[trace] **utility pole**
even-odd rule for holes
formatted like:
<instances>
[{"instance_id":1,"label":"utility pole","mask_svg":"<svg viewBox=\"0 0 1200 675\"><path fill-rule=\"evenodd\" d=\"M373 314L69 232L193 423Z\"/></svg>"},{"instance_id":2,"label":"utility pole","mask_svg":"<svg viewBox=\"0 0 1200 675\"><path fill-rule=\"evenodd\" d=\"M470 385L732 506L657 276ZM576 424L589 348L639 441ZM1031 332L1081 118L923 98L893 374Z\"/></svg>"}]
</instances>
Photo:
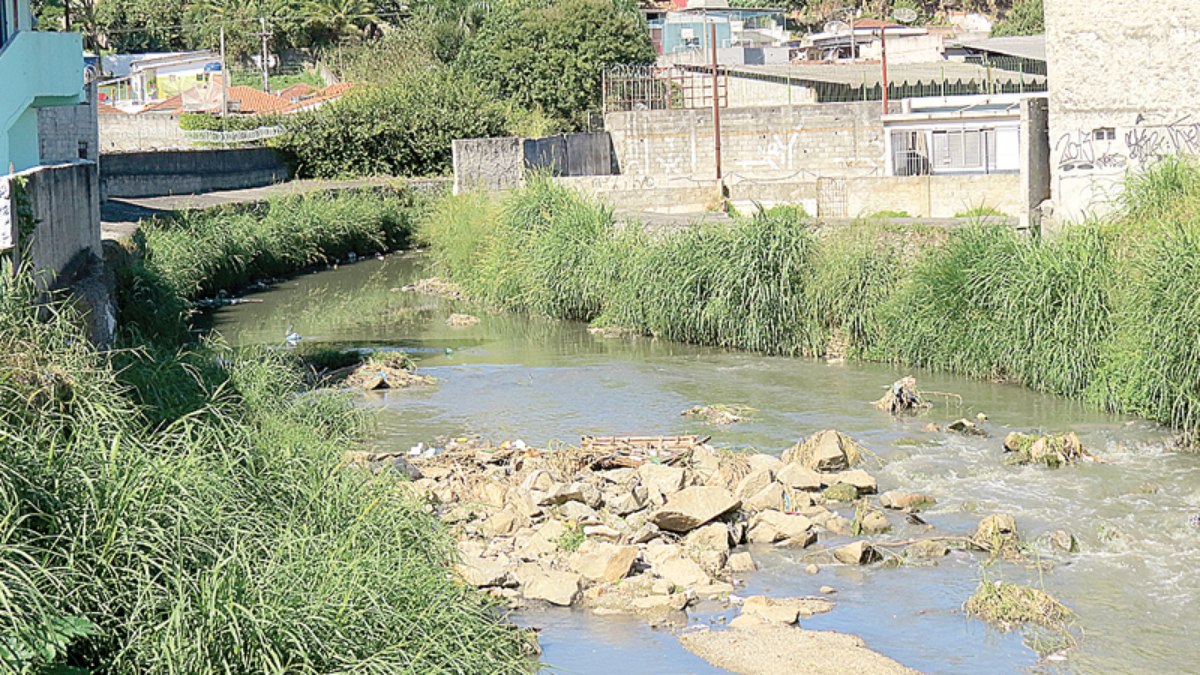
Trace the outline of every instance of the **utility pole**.
<instances>
[{"instance_id":1,"label":"utility pole","mask_svg":"<svg viewBox=\"0 0 1200 675\"><path fill-rule=\"evenodd\" d=\"M221 116L224 117L228 115L228 98L229 74L226 57L226 50L225 29L222 24L220 32L221 82Z\"/></svg>"},{"instance_id":2,"label":"utility pole","mask_svg":"<svg viewBox=\"0 0 1200 675\"><path fill-rule=\"evenodd\" d=\"M882 75L882 94L883 114L888 115L889 91L889 85L887 67L886 34L886 26L882 26L880 31L881 43Z\"/></svg>"},{"instance_id":3,"label":"utility pole","mask_svg":"<svg viewBox=\"0 0 1200 675\"><path fill-rule=\"evenodd\" d=\"M268 29L265 17L260 17L260 23L261 31L255 35L261 38L261 52L260 61L263 83L263 91L270 93L269 78L269 64L268 41L272 34Z\"/></svg>"},{"instance_id":4,"label":"utility pole","mask_svg":"<svg viewBox=\"0 0 1200 675\"><path fill-rule=\"evenodd\" d=\"M722 185L721 148L720 119L720 107L718 73L717 40L716 22L710 24L710 38L712 57L712 85L715 162L717 185L718 189L723 193Z\"/></svg>"}]
</instances>

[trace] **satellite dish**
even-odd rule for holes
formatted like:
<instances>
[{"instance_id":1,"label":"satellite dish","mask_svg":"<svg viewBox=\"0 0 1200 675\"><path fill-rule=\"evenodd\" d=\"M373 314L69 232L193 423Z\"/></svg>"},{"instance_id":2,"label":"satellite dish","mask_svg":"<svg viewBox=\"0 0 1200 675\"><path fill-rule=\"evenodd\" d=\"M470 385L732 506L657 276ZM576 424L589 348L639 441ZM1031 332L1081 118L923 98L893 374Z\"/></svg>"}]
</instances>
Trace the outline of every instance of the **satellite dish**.
<instances>
[{"instance_id":1,"label":"satellite dish","mask_svg":"<svg viewBox=\"0 0 1200 675\"><path fill-rule=\"evenodd\" d=\"M846 22L834 20L826 23L823 27L823 32L828 34L837 35L845 34L850 32L850 26Z\"/></svg>"},{"instance_id":2,"label":"satellite dish","mask_svg":"<svg viewBox=\"0 0 1200 675\"><path fill-rule=\"evenodd\" d=\"M917 20L918 14L916 10L910 7L900 7L895 9L894 16L895 20L905 25Z\"/></svg>"}]
</instances>

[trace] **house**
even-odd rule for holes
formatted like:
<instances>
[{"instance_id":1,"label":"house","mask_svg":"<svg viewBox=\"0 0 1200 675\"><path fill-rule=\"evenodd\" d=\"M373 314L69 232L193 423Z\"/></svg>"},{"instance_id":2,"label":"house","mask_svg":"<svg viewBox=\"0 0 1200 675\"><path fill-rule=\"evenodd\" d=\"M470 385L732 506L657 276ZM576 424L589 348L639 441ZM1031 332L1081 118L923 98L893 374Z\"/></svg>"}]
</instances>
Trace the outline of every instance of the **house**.
<instances>
[{"instance_id":1,"label":"house","mask_svg":"<svg viewBox=\"0 0 1200 675\"><path fill-rule=\"evenodd\" d=\"M911 98L903 100L903 112L883 115L888 176L1015 173L1020 171L1021 118L1020 105L1022 94Z\"/></svg>"},{"instance_id":2,"label":"house","mask_svg":"<svg viewBox=\"0 0 1200 675\"><path fill-rule=\"evenodd\" d=\"M941 33L932 33L925 28L908 26L886 21L869 19L859 19L836 30L827 31L811 34L801 41L797 54L798 60L821 62L852 61L857 60L878 61L882 59L885 38L889 63L921 63L938 61L944 57L944 39Z\"/></svg>"},{"instance_id":3,"label":"house","mask_svg":"<svg viewBox=\"0 0 1200 675\"><path fill-rule=\"evenodd\" d=\"M712 60L712 34L715 28L718 61L723 64L787 62L790 34L785 27L783 9L755 8L731 8L726 0L689 0L681 9L677 5L669 11L647 16L652 42L660 56L660 65L671 65L687 63L697 64L705 59Z\"/></svg>"},{"instance_id":4,"label":"house","mask_svg":"<svg viewBox=\"0 0 1200 675\"><path fill-rule=\"evenodd\" d=\"M0 82L4 92L0 97L0 175L32 168L42 163L38 110L59 106L73 106L85 102L82 36L77 33L35 31L28 0L6 0L0 3Z\"/></svg>"},{"instance_id":5,"label":"house","mask_svg":"<svg viewBox=\"0 0 1200 675\"><path fill-rule=\"evenodd\" d=\"M210 86L221 79L221 62L219 54L209 51L180 52L103 56L100 64L106 78L100 82L100 100L131 112L138 112L142 107L165 100L197 87Z\"/></svg>"},{"instance_id":6,"label":"house","mask_svg":"<svg viewBox=\"0 0 1200 675\"><path fill-rule=\"evenodd\" d=\"M79 306L84 309L93 339L103 343L111 339L115 319L107 286L103 282L100 232L97 115L94 87L88 80L94 71L86 69L80 33L35 31L29 0L6 0L0 4L0 170L0 255L14 263L26 266L44 288L70 286L86 278L94 281L76 287Z\"/></svg>"}]
</instances>

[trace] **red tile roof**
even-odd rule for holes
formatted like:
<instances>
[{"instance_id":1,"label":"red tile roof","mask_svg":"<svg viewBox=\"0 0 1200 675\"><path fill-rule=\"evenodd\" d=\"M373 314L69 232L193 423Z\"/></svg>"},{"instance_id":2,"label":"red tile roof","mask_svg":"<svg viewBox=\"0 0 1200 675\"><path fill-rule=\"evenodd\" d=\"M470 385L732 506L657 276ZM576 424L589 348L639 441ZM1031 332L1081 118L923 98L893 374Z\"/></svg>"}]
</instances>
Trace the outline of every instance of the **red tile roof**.
<instances>
[{"instance_id":1,"label":"red tile roof","mask_svg":"<svg viewBox=\"0 0 1200 675\"><path fill-rule=\"evenodd\" d=\"M126 112L112 105L102 102L97 102L97 114L127 114Z\"/></svg>"},{"instance_id":2,"label":"red tile roof","mask_svg":"<svg viewBox=\"0 0 1200 675\"><path fill-rule=\"evenodd\" d=\"M328 102L339 98L356 86L351 83L338 83L327 87L319 91L313 96L291 103L277 112L284 114L289 114L318 107Z\"/></svg>"},{"instance_id":3,"label":"red tile roof","mask_svg":"<svg viewBox=\"0 0 1200 675\"><path fill-rule=\"evenodd\" d=\"M233 109L242 114L260 114L277 112L289 104L288 100L260 90L245 86L230 86L228 93L228 99Z\"/></svg>"},{"instance_id":4,"label":"red tile roof","mask_svg":"<svg viewBox=\"0 0 1200 675\"><path fill-rule=\"evenodd\" d=\"M140 112L162 112L177 113L182 112L183 103L181 95L176 95L162 101L147 106Z\"/></svg>"},{"instance_id":5,"label":"red tile roof","mask_svg":"<svg viewBox=\"0 0 1200 675\"><path fill-rule=\"evenodd\" d=\"M313 95L319 91L316 88L305 83L299 83L284 89L278 93L278 96L289 102L295 99L299 99Z\"/></svg>"}]
</instances>

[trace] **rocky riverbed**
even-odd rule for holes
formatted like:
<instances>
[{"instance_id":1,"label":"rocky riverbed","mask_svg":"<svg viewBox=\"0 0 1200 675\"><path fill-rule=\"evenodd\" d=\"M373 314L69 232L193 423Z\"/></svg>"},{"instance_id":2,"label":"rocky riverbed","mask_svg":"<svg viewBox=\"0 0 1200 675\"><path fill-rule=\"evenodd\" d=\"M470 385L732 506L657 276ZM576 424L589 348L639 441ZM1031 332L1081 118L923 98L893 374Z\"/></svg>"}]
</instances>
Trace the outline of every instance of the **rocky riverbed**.
<instances>
[{"instance_id":1,"label":"rocky riverbed","mask_svg":"<svg viewBox=\"0 0 1200 675\"><path fill-rule=\"evenodd\" d=\"M814 672L822 672L821 663L857 659L873 672L910 672L901 666L866 649L861 641L832 633L800 630L799 622L834 608L834 587L821 588L828 596L783 598L739 595L739 587L758 566L746 544L803 550L810 574L819 573L821 566L929 561L958 548L998 555L1017 541L1014 518L998 514L985 517L973 537L940 536L927 525L928 536L893 542L863 538L888 532L897 517L922 522L916 512L935 503L933 496L901 491L878 493L877 480L868 470L878 460L856 440L835 430L823 430L777 455L720 450L695 437L585 439L581 446L536 450L516 441L495 445L478 438L450 439L439 452L370 456L371 466L398 468L414 480L403 485L429 504L455 532L461 558L454 571L464 581L516 608L532 603L583 607L599 615L632 614L656 625L680 629L682 644L715 665L739 672L787 672L798 644L821 645L806 651ZM738 608L728 627L688 626L688 609L700 605ZM824 546L830 536L851 542ZM745 654L745 663L730 662L735 654ZM780 628L794 629L794 642Z\"/></svg>"}]
</instances>

